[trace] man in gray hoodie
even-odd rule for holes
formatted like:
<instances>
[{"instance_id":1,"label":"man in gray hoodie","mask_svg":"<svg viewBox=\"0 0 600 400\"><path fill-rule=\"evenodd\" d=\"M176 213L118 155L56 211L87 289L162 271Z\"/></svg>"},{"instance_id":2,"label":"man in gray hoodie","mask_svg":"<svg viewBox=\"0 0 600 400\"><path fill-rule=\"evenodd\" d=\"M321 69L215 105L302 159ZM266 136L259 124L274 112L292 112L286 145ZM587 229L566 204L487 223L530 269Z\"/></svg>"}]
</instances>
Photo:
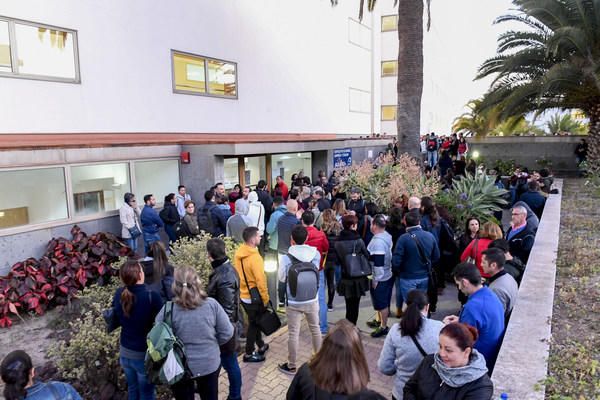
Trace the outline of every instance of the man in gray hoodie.
<instances>
[{"instance_id":1,"label":"man in gray hoodie","mask_svg":"<svg viewBox=\"0 0 600 400\"><path fill-rule=\"evenodd\" d=\"M303 225L297 225L292 229L291 242L288 253L282 257L282 262L279 266L278 278L281 283L285 283L287 292L287 303L286 312L288 320L288 362L278 365L280 371L292 375L296 373L297 350L302 319L303 314L307 321L312 338L313 353L317 353L321 346L322 340L319 324L318 290L320 254L315 247L304 244L308 236L308 231Z\"/></svg>"},{"instance_id":2,"label":"man in gray hoodie","mask_svg":"<svg viewBox=\"0 0 600 400\"><path fill-rule=\"evenodd\" d=\"M246 227L251 226L251 220L247 217L248 207L248 202L242 199L238 199L235 203L235 214L228 219L226 225L226 236L233 238L236 243L243 243L244 241L242 236L243 232Z\"/></svg>"}]
</instances>

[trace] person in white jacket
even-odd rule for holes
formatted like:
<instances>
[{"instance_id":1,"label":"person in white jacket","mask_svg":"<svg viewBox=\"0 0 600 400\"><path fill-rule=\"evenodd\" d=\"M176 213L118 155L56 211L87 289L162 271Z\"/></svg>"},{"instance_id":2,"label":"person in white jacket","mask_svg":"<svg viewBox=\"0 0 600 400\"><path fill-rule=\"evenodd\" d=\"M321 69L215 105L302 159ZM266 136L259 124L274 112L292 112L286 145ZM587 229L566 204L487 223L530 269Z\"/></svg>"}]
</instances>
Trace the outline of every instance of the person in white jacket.
<instances>
[{"instance_id":1,"label":"person in white jacket","mask_svg":"<svg viewBox=\"0 0 600 400\"><path fill-rule=\"evenodd\" d=\"M247 216L251 222L251 226L257 227L261 236L264 234L265 224L264 225L265 212L264 207L258 199L258 194L254 191L249 193L248 198L248 202L249 204Z\"/></svg>"},{"instance_id":2,"label":"person in white jacket","mask_svg":"<svg viewBox=\"0 0 600 400\"><path fill-rule=\"evenodd\" d=\"M121 237L126 240L127 244L132 250L135 253L138 247L137 242L138 242L137 237L133 238L131 232L137 227L138 237L141 235L140 220L141 211L137 205L137 202L134 194L130 193L125 193L124 198L124 203L119 210L120 221L122 228Z\"/></svg>"}]
</instances>

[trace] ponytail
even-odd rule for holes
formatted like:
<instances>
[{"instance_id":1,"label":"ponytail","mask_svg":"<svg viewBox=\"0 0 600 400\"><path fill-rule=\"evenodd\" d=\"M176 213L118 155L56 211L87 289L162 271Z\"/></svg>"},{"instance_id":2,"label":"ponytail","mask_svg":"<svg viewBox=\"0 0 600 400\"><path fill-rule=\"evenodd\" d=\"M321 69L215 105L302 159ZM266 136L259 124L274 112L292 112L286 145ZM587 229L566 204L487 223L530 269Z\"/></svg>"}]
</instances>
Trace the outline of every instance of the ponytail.
<instances>
[{"instance_id":1,"label":"ponytail","mask_svg":"<svg viewBox=\"0 0 600 400\"><path fill-rule=\"evenodd\" d=\"M3 394L6 400L18 400L23 399L27 396L27 392L25 388L29 382L31 371L33 367L31 359L28 354L21 350L17 350L10 353L5 357L0 366L0 372L2 380L5 384Z\"/></svg>"},{"instance_id":2,"label":"ponytail","mask_svg":"<svg viewBox=\"0 0 600 400\"><path fill-rule=\"evenodd\" d=\"M407 307L400 322L401 336L416 336L421 329L423 322L423 317L422 312L429 303L427 296L423 291L414 289L409 292L406 300Z\"/></svg>"},{"instance_id":3,"label":"ponytail","mask_svg":"<svg viewBox=\"0 0 600 400\"><path fill-rule=\"evenodd\" d=\"M138 261L134 260L127 260L120 269L120 277L125 286L122 291L120 298L122 309L125 316L129 318L135 301L135 296L128 287L136 284L140 278L142 268Z\"/></svg>"}]
</instances>

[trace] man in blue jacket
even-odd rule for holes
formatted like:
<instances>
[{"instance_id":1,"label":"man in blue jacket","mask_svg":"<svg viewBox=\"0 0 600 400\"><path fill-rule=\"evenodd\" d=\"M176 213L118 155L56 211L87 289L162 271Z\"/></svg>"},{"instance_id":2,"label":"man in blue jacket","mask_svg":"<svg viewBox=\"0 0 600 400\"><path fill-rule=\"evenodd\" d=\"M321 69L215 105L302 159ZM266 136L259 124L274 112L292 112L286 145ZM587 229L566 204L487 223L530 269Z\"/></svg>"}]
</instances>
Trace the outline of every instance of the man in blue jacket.
<instances>
[{"instance_id":1,"label":"man in blue jacket","mask_svg":"<svg viewBox=\"0 0 600 400\"><path fill-rule=\"evenodd\" d=\"M266 231L268 235L269 249L273 251L277 253L278 245L277 226L279 219L288 211L281 196L276 196L273 200L273 206L272 204L273 211L269 220L266 227Z\"/></svg>"},{"instance_id":2,"label":"man in blue jacket","mask_svg":"<svg viewBox=\"0 0 600 400\"><path fill-rule=\"evenodd\" d=\"M407 298L409 292L414 289L421 290L427 292L429 280L429 269L438 261L440 256L439 251L435 237L430 233L423 230L419 224L421 217L417 210L413 210L406 214L405 218L406 226L406 233L399 237L392 259L392 267L394 272L399 278L400 289L403 299Z\"/></svg>"},{"instance_id":3,"label":"man in blue jacket","mask_svg":"<svg viewBox=\"0 0 600 400\"><path fill-rule=\"evenodd\" d=\"M160 241L159 229L164 227L164 224L159 215L153 207L156 205L156 200L153 194L146 194L144 198L145 205L141 213L140 219L144 242L145 255L149 250L150 244L156 241Z\"/></svg>"}]
</instances>

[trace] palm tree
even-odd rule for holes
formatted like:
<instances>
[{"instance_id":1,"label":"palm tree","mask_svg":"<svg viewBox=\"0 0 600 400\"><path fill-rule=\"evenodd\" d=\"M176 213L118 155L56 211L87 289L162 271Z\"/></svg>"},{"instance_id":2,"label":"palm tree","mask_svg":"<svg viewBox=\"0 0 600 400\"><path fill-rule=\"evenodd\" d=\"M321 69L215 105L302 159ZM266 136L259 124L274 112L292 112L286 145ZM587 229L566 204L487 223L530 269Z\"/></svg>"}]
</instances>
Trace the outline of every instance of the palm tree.
<instances>
[{"instance_id":1,"label":"palm tree","mask_svg":"<svg viewBox=\"0 0 600 400\"><path fill-rule=\"evenodd\" d=\"M398 55L397 94L398 103L397 114L397 127L399 152L408 154L416 158L420 157L419 143L420 137L420 125L421 103L423 84L423 17L424 7L423 0L394 0L394 6L398 6L399 13L398 24L399 49ZM365 4L365 0L360 0L359 11L359 20L362 20ZM372 11L376 5L376 0L366 0L368 11ZM428 20L427 29L430 25L430 0L425 0L427 5ZM336 5L339 0L331 0L332 5Z\"/></svg>"},{"instance_id":2,"label":"palm tree","mask_svg":"<svg viewBox=\"0 0 600 400\"><path fill-rule=\"evenodd\" d=\"M555 134L566 133L576 135L582 135L586 133L588 129L586 125L580 121L572 117L571 113L565 113L561 115L559 114L554 114L546 124L546 127L549 134Z\"/></svg>"},{"instance_id":3,"label":"palm tree","mask_svg":"<svg viewBox=\"0 0 600 400\"><path fill-rule=\"evenodd\" d=\"M541 113L549 109L580 109L589 119L589 145L588 158L591 164L600 166L600 0L512 0L520 13L498 17L497 23L508 21L525 25L529 29L521 31L508 31L498 38L498 54L484 62L480 68L477 78L497 75L482 102L482 109L499 106L501 110L501 117L524 115L531 112Z\"/></svg>"}]
</instances>

